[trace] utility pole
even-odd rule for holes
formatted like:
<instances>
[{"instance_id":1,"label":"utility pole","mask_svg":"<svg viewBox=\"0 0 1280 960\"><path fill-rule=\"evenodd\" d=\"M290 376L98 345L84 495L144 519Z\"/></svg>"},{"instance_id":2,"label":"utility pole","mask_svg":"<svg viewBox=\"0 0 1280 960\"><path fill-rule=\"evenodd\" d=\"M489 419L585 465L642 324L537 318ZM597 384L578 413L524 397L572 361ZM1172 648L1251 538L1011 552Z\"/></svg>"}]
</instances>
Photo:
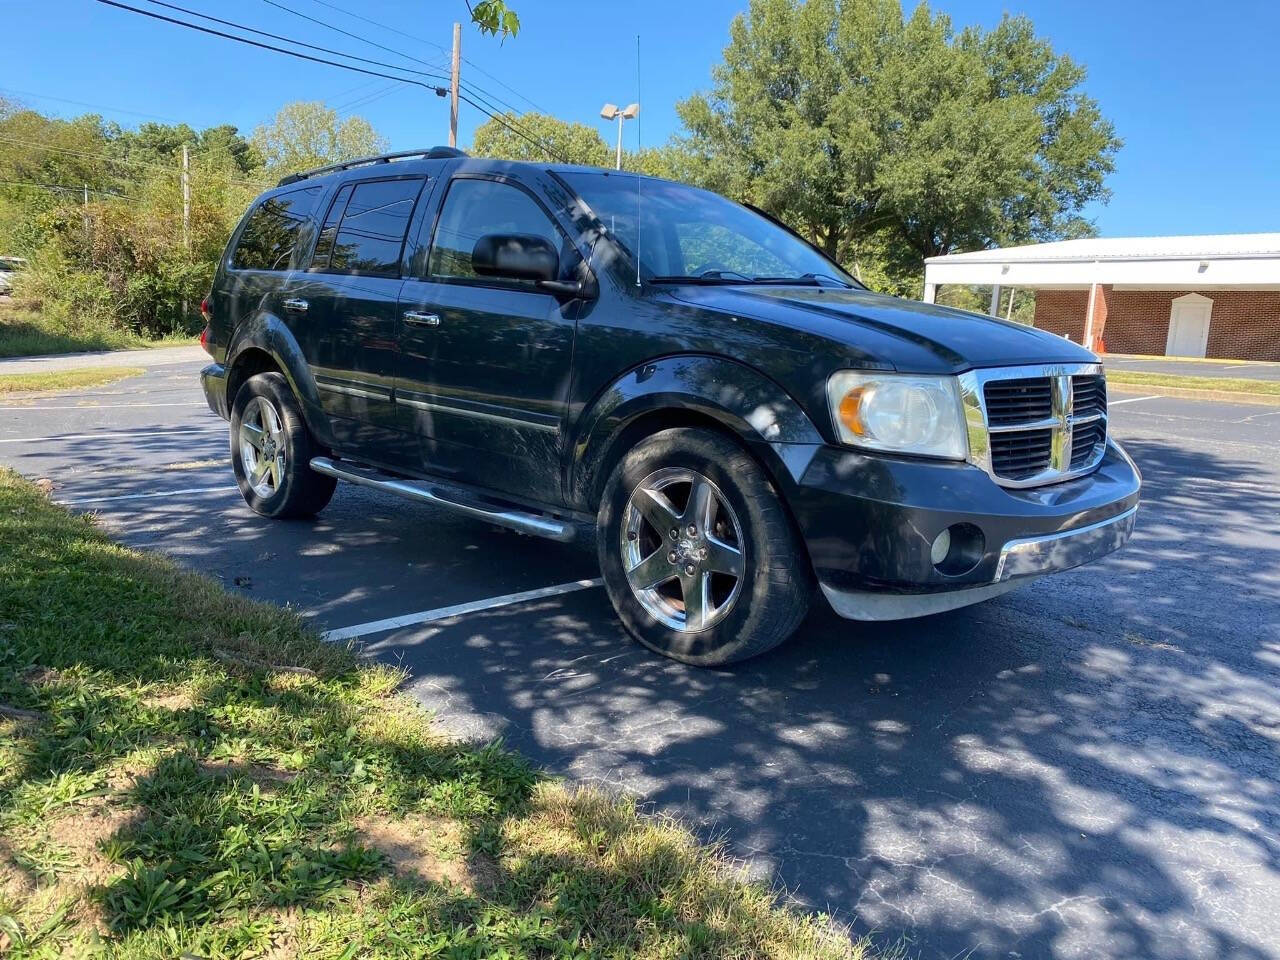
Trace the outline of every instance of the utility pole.
<instances>
[{"instance_id":1,"label":"utility pole","mask_svg":"<svg viewBox=\"0 0 1280 960\"><path fill-rule=\"evenodd\" d=\"M459 106L459 93L461 49L461 23L455 22L453 28L450 113L449 147L457 147L457 133Z\"/></svg>"},{"instance_id":2,"label":"utility pole","mask_svg":"<svg viewBox=\"0 0 1280 960\"><path fill-rule=\"evenodd\" d=\"M182 160L181 181L183 204L183 238L184 248L189 255L191 249L190 216L190 186L189 163L189 150L188 145L184 143L182 147ZM184 296L181 302L181 320L185 322L188 310L188 301Z\"/></svg>"},{"instance_id":3,"label":"utility pole","mask_svg":"<svg viewBox=\"0 0 1280 960\"><path fill-rule=\"evenodd\" d=\"M181 179L183 203L183 236L184 248L189 252L191 248L190 223L190 186L189 163L189 148L185 143L182 148L182 166Z\"/></svg>"},{"instance_id":4,"label":"utility pole","mask_svg":"<svg viewBox=\"0 0 1280 960\"><path fill-rule=\"evenodd\" d=\"M84 241L87 255L91 253L89 250L90 234L89 193L89 188L87 182L83 186L83 219Z\"/></svg>"}]
</instances>

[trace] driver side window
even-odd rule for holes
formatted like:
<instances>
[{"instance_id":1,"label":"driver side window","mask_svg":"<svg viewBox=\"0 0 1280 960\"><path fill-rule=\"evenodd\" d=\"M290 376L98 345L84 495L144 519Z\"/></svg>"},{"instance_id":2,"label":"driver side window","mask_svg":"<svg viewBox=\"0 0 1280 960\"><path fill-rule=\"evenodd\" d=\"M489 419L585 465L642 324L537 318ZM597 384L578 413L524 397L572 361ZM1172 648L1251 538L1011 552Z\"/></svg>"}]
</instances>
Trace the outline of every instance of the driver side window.
<instances>
[{"instance_id":1,"label":"driver side window","mask_svg":"<svg viewBox=\"0 0 1280 960\"><path fill-rule=\"evenodd\" d=\"M555 249L563 252L563 240L559 231L539 205L520 188L497 181L463 178L452 182L443 204L430 251L428 273L432 279L480 279L472 267L472 252L478 240L488 234L530 234L545 238ZM530 285L527 281L497 281L484 277L486 283Z\"/></svg>"}]
</instances>

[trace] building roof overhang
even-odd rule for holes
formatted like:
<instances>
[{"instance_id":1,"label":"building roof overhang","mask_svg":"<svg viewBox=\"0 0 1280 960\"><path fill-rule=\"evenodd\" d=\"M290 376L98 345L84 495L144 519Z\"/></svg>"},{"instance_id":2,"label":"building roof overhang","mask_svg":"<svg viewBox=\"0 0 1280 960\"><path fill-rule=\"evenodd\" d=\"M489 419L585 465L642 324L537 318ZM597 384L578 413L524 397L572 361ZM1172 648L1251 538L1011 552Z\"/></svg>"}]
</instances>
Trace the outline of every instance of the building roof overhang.
<instances>
[{"instance_id":1,"label":"building roof overhang","mask_svg":"<svg viewBox=\"0 0 1280 960\"><path fill-rule=\"evenodd\" d=\"M1280 233L1174 237L1136 238L1093 238L988 250L931 258L925 261L925 284L999 285L1051 289L1086 288L1095 283L1138 289L1280 289Z\"/></svg>"}]
</instances>

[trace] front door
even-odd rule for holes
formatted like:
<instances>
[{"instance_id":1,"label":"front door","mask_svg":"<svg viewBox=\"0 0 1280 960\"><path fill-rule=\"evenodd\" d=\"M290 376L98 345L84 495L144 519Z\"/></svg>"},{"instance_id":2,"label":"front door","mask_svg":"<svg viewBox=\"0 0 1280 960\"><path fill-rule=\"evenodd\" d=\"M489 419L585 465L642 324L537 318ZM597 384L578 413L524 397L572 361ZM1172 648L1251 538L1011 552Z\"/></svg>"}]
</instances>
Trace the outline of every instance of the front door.
<instances>
[{"instance_id":1,"label":"front door","mask_svg":"<svg viewBox=\"0 0 1280 960\"><path fill-rule=\"evenodd\" d=\"M1212 299L1193 294L1173 300L1171 310L1166 356L1205 357L1211 316Z\"/></svg>"},{"instance_id":2,"label":"front door","mask_svg":"<svg viewBox=\"0 0 1280 960\"><path fill-rule=\"evenodd\" d=\"M559 477L561 433L569 392L577 308L527 282L478 277L470 263L477 239L491 233L542 235L566 256L572 247L534 196L515 183L474 177L454 178L440 209L423 278L406 280L400 303L400 375L396 385L396 400L404 427L418 438L422 469L535 502L557 504L562 500Z\"/></svg>"},{"instance_id":3,"label":"front door","mask_svg":"<svg viewBox=\"0 0 1280 960\"><path fill-rule=\"evenodd\" d=\"M402 431L393 399L394 383L398 360L397 323L402 253L408 225L425 179L419 176L360 180L344 184L333 197L307 270L293 275L283 305L295 314L298 328L307 330L299 339L342 452L392 466L416 465L416 443Z\"/></svg>"}]
</instances>

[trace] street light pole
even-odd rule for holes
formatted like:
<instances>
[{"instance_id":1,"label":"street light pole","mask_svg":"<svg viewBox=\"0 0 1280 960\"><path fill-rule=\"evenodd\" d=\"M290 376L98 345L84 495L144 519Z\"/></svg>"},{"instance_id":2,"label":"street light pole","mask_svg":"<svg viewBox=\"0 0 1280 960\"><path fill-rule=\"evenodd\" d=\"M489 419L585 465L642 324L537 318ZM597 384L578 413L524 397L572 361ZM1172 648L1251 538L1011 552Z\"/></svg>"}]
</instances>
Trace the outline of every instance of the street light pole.
<instances>
[{"instance_id":1,"label":"street light pole","mask_svg":"<svg viewBox=\"0 0 1280 960\"><path fill-rule=\"evenodd\" d=\"M606 103L601 110L601 117L607 120L618 119L618 132L616 154L616 169L621 171L623 126L625 120L637 117L640 109L639 103L633 103L624 108L619 108L616 104Z\"/></svg>"}]
</instances>

